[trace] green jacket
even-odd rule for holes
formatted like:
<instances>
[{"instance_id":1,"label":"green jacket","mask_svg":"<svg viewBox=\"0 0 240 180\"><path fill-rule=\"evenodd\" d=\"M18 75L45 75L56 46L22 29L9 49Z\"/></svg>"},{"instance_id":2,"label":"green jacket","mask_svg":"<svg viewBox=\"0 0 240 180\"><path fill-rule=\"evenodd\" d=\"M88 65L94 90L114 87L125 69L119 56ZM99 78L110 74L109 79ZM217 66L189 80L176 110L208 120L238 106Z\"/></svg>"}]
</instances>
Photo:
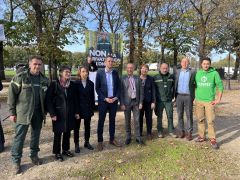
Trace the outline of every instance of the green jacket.
<instances>
[{"instance_id":1,"label":"green jacket","mask_svg":"<svg viewBox=\"0 0 240 180\"><path fill-rule=\"evenodd\" d=\"M216 93L216 88L218 88L218 91L223 92L223 84L218 72L213 68L211 66L208 71L205 71L201 69L198 71L195 77L196 85L196 95L195 99L199 101L208 102L214 101Z\"/></svg>"},{"instance_id":2,"label":"green jacket","mask_svg":"<svg viewBox=\"0 0 240 180\"><path fill-rule=\"evenodd\" d=\"M165 77L159 73L158 75L154 76L155 87L156 93L156 101L157 103L169 101L173 101L172 100L174 97L175 93L174 80L174 76L172 74L168 73Z\"/></svg>"},{"instance_id":3,"label":"green jacket","mask_svg":"<svg viewBox=\"0 0 240 180\"><path fill-rule=\"evenodd\" d=\"M10 115L14 115L17 116L17 123L27 125L31 123L31 121L34 111L35 106L34 89L33 85L30 78L30 74L29 70L20 73L13 77L13 78L9 86L8 97L8 103ZM48 85L48 80L41 72L40 74L40 100L43 119L45 119L45 115L44 102L46 92Z\"/></svg>"}]
</instances>

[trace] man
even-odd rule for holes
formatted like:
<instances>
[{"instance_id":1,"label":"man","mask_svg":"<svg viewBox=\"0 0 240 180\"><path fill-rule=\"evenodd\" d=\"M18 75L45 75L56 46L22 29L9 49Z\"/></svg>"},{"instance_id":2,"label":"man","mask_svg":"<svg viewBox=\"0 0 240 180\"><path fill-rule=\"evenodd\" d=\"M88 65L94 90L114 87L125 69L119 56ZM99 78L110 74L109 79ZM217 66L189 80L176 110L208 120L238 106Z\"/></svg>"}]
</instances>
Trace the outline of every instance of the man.
<instances>
[{"instance_id":1,"label":"man","mask_svg":"<svg viewBox=\"0 0 240 180\"><path fill-rule=\"evenodd\" d=\"M98 70L96 77L96 85L95 85L98 96L99 117L97 133L98 135L98 150L101 151L103 150L103 133L104 123L106 116L107 112L109 112L109 129L110 139L109 144L119 147L120 146L116 140L115 139L115 120L118 104L120 85L120 81L119 76L117 71L112 69L113 65L113 59L110 55L105 58L105 69Z\"/></svg>"},{"instance_id":2,"label":"man","mask_svg":"<svg viewBox=\"0 0 240 180\"><path fill-rule=\"evenodd\" d=\"M178 137L183 138L185 137L184 122L183 116L184 114L184 110L185 110L187 118L186 139L190 141L192 140L193 122L193 102L195 94L195 86L194 88L195 82L195 71L194 71L190 68L189 67L189 59L185 56L181 61L181 68L176 71L175 92L176 101L177 107L178 120L179 132L180 130Z\"/></svg>"},{"instance_id":3,"label":"man","mask_svg":"<svg viewBox=\"0 0 240 180\"><path fill-rule=\"evenodd\" d=\"M4 145L5 141L3 129L1 123L1 117L0 119L0 154L4 149ZM3 88L3 84L2 86L1 78L0 80L0 92ZM0 107L1 109L1 105L0 103Z\"/></svg>"},{"instance_id":4,"label":"man","mask_svg":"<svg viewBox=\"0 0 240 180\"><path fill-rule=\"evenodd\" d=\"M104 32L100 32L100 34L98 34L97 50L106 51L107 56L108 55L112 55L112 48L111 43L110 43L108 34Z\"/></svg>"},{"instance_id":5,"label":"man","mask_svg":"<svg viewBox=\"0 0 240 180\"><path fill-rule=\"evenodd\" d=\"M196 93L195 102L194 100L196 107L196 115L198 123L198 137L195 142L201 142L205 141L205 119L207 119L208 129L208 137L210 141L210 143L213 149L217 149L219 148L216 140L216 136L214 127L215 115L215 105L217 105L221 100L221 99L223 92L223 84L218 72L213 68L209 66L211 66L211 59L207 57L201 59L201 65L202 69L200 69L197 73L195 78L196 84ZM218 92L217 95L217 99L215 99L216 91L216 87Z\"/></svg>"},{"instance_id":6,"label":"man","mask_svg":"<svg viewBox=\"0 0 240 180\"><path fill-rule=\"evenodd\" d=\"M127 145L131 143L131 110L133 113L134 125L136 142L141 145L145 145L140 135L140 126L139 121L140 113L140 109L142 109L143 95L143 91L141 81L139 77L134 75L133 74L135 68L134 64L130 63L128 63L126 67L127 75L128 76L123 77L121 83L121 97L120 99L121 109L124 110L125 120L126 139L125 144Z\"/></svg>"},{"instance_id":7,"label":"man","mask_svg":"<svg viewBox=\"0 0 240 180\"><path fill-rule=\"evenodd\" d=\"M98 69L95 62L93 61L91 56L89 56L87 57L87 61L85 65L87 67L88 67L89 72L96 72Z\"/></svg>"},{"instance_id":8,"label":"man","mask_svg":"<svg viewBox=\"0 0 240 180\"><path fill-rule=\"evenodd\" d=\"M173 75L169 73L169 66L167 63L164 63L160 64L160 70L159 74L154 77L156 92L156 104L155 113L157 116L157 125L158 135L159 139L164 137L163 132L162 122L163 110L165 109L167 115L168 123L168 127L169 135L174 138L178 137L174 134L173 117L173 105L172 101L174 98L174 77Z\"/></svg>"},{"instance_id":9,"label":"man","mask_svg":"<svg viewBox=\"0 0 240 180\"><path fill-rule=\"evenodd\" d=\"M20 166L23 148L24 142L29 126L31 126L30 154L30 157L34 165L39 165L42 163L38 156L38 152L40 151L39 146L40 131L41 131L43 119L45 119L44 99L48 84L48 80L40 71L42 64L42 57L38 56L33 56L29 62L29 69L18 74L13 78L10 84L9 88L8 101L10 116L10 120L14 122L15 130L15 136L13 142L11 153L13 164L14 162L15 173L18 174L22 171Z\"/></svg>"}]
</instances>

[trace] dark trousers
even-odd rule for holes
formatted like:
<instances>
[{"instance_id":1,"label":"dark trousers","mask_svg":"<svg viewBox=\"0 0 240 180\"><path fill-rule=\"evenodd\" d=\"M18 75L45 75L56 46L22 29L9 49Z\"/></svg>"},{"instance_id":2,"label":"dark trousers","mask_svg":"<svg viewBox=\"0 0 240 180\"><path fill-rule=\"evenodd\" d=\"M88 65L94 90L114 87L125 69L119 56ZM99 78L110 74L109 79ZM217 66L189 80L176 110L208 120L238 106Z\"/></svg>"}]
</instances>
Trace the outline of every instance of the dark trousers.
<instances>
[{"instance_id":1,"label":"dark trousers","mask_svg":"<svg viewBox=\"0 0 240 180\"><path fill-rule=\"evenodd\" d=\"M4 145L5 141L3 129L1 123L1 119L0 122L0 151L1 153L4 149Z\"/></svg>"},{"instance_id":2,"label":"dark trousers","mask_svg":"<svg viewBox=\"0 0 240 180\"><path fill-rule=\"evenodd\" d=\"M145 113L146 124L147 128L147 132L148 136L150 134L152 134L152 116L151 101L150 103L146 102L143 102L143 107L140 111L140 134L142 137L143 127L143 117Z\"/></svg>"},{"instance_id":3,"label":"dark trousers","mask_svg":"<svg viewBox=\"0 0 240 180\"><path fill-rule=\"evenodd\" d=\"M114 103L100 102L98 106L99 106L99 117L97 133L98 135L98 142L103 142L103 132L104 124L107 112L109 112L109 127L110 141L112 141L114 140L115 132L115 120L117 109L117 107L118 105L116 100Z\"/></svg>"},{"instance_id":4,"label":"dark trousers","mask_svg":"<svg viewBox=\"0 0 240 180\"><path fill-rule=\"evenodd\" d=\"M163 110L165 109L167 115L168 125L168 129L169 133L172 133L174 129L173 122L173 105L172 101L164 101L166 102L161 102L156 104L156 108L157 122L157 126L158 132L162 132L163 130L162 122L163 114Z\"/></svg>"},{"instance_id":5,"label":"dark trousers","mask_svg":"<svg viewBox=\"0 0 240 180\"><path fill-rule=\"evenodd\" d=\"M176 102L177 106L178 122L179 129L180 131L184 131L184 119L183 117L184 113L184 109L186 114L187 120L187 127L186 129L188 133L192 133L193 129L193 101L190 95L180 95L180 93L177 97Z\"/></svg>"},{"instance_id":6,"label":"dark trousers","mask_svg":"<svg viewBox=\"0 0 240 180\"><path fill-rule=\"evenodd\" d=\"M91 128L90 130L91 117L90 119L84 119L84 125L85 131L84 135L85 139L85 142L89 142L90 134L90 132ZM76 121L76 125L74 131L74 142L77 146L79 143L79 133L81 121L81 119Z\"/></svg>"},{"instance_id":7,"label":"dark trousers","mask_svg":"<svg viewBox=\"0 0 240 180\"><path fill-rule=\"evenodd\" d=\"M41 131L43 118L41 114L39 113L40 111L35 110L33 116L31 120L31 124L29 125L25 125L17 123L18 122L14 123L15 135L13 141L11 152L12 159L13 163L19 163L21 162L21 158L22 156L24 143L29 126L31 126L30 148L30 157L32 158L38 156L38 152L40 151L39 145L40 133Z\"/></svg>"},{"instance_id":8,"label":"dark trousers","mask_svg":"<svg viewBox=\"0 0 240 180\"><path fill-rule=\"evenodd\" d=\"M68 151L70 148L70 131L66 131L68 132L54 132L54 136L53 149L53 154L60 154L61 152L61 144L62 146L62 151ZM62 140L62 145L61 142L61 138ZM63 139L62 137L63 134Z\"/></svg>"},{"instance_id":9,"label":"dark trousers","mask_svg":"<svg viewBox=\"0 0 240 180\"><path fill-rule=\"evenodd\" d=\"M11 152L12 158L13 163L20 163L23 151L23 147L26 136L29 126L30 125L24 125L16 123L15 124L15 136L14 138ZM39 145L39 141L41 128L37 129L33 129L31 126L31 131L30 150L30 157L32 158L37 156L39 151L40 151Z\"/></svg>"}]
</instances>

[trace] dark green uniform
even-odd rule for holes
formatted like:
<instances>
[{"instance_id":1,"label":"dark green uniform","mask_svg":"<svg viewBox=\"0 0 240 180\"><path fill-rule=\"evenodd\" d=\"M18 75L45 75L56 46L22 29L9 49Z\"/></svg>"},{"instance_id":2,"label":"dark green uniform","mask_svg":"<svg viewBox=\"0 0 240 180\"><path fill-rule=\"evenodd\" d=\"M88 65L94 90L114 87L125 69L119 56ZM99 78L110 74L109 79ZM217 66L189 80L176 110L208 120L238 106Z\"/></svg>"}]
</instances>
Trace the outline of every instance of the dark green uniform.
<instances>
[{"instance_id":1,"label":"dark green uniform","mask_svg":"<svg viewBox=\"0 0 240 180\"><path fill-rule=\"evenodd\" d=\"M17 117L16 123L14 124L15 130L15 136L13 141L12 152L11 150L12 155L12 159L14 163L20 163L22 155L22 152L24 141L30 124L31 126L30 157L33 158L37 156L39 150L39 142L40 132L42 127L42 123L45 118L44 102L46 90L47 90L48 82L47 78L43 74L35 75L31 75L29 71L25 71L18 74L13 78L9 87L8 102L9 107L10 115L13 115Z\"/></svg>"},{"instance_id":2,"label":"dark green uniform","mask_svg":"<svg viewBox=\"0 0 240 180\"><path fill-rule=\"evenodd\" d=\"M173 107L172 100L174 97L174 77L172 74L168 73L165 75L164 75L160 73L154 77L155 86L156 90L156 104L155 113L157 116L157 126L158 132L162 132L163 131L162 122L162 117L164 108L165 108L167 116L168 122L168 127L169 133L172 133L174 128L173 125Z\"/></svg>"}]
</instances>

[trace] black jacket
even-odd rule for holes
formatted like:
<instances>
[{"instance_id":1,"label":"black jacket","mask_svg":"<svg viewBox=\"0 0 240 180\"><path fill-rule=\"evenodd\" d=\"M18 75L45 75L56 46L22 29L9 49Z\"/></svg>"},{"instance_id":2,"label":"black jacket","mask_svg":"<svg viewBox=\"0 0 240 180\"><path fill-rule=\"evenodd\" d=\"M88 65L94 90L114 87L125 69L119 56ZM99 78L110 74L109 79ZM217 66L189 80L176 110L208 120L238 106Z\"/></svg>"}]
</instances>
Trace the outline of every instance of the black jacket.
<instances>
[{"instance_id":1,"label":"black jacket","mask_svg":"<svg viewBox=\"0 0 240 180\"><path fill-rule=\"evenodd\" d=\"M69 131L74 129L76 121L75 116L75 114L79 114L79 110L77 97L77 93L76 84L72 81L71 80L70 85L67 89L67 95L66 95L63 87L61 86L59 80L51 82L50 86L47 91L45 104L46 102L47 109L51 117L56 116L57 116L57 120L56 121L52 121L53 125L53 132L64 132Z\"/></svg>"},{"instance_id":2,"label":"black jacket","mask_svg":"<svg viewBox=\"0 0 240 180\"><path fill-rule=\"evenodd\" d=\"M93 60L90 65L87 61L84 65L87 67L88 67L89 72L95 72L99 69L98 68L95 62Z\"/></svg>"},{"instance_id":3,"label":"black jacket","mask_svg":"<svg viewBox=\"0 0 240 180\"><path fill-rule=\"evenodd\" d=\"M75 82L77 87L77 95L79 106L79 111L81 120L82 119L90 119L94 114L95 103L95 99L94 94L95 94L94 89L94 84L92 81L88 80L87 79L86 86L84 89L82 82L79 80Z\"/></svg>"},{"instance_id":4,"label":"black jacket","mask_svg":"<svg viewBox=\"0 0 240 180\"><path fill-rule=\"evenodd\" d=\"M156 99L155 90L155 86L153 78L151 76L147 75L144 86L144 99L143 101L147 103L155 103Z\"/></svg>"}]
</instances>

